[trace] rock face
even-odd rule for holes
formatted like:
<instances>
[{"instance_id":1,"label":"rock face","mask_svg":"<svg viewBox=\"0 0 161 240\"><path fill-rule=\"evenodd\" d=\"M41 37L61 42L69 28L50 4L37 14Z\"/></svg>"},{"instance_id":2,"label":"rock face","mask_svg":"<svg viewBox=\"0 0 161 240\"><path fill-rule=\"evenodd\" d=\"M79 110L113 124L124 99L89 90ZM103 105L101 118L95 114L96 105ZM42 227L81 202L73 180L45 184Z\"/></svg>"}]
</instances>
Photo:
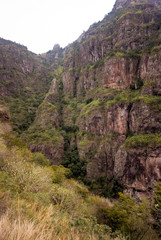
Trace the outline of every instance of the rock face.
<instances>
[{"instance_id":1,"label":"rock face","mask_svg":"<svg viewBox=\"0 0 161 240\"><path fill-rule=\"evenodd\" d=\"M158 7L161 5L161 4L160 0L142 0L144 1L140 0L116 0L116 2L114 6L115 11L116 10L121 9L121 8L126 7L130 4L133 5L139 3L139 4L141 3L145 3L143 4L148 3L149 3L153 4Z\"/></svg>"},{"instance_id":2,"label":"rock face","mask_svg":"<svg viewBox=\"0 0 161 240\"><path fill-rule=\"evenodd\" d=\"M151 191L156 181L161 181L161 63L161 21L160 0L147 0L143 1L117 0L113 10L100 22L93 24L88 31L83 33L78 40L62 49L57 45L52 50L38 58L41 63L47 65L53 72L53 80L46 96L37 110L35 121L22 136L28 143L29 148L33 151L41 151L55 164L60 164L64 154L69 167L73 164L74 158L86 163L86 177L90 179L104 177L110 180L115 179L121 182L130 192L146 192ZM22 73L32 75L34 68L32 64L26 64L26 57L24 62L19 66ZM0 89L3 95L7 95L9 87ZM78 152L79 157L72 156ZM7 78L4 73L3 78Z\"/></svg>"},{"instance_id":3,"label":"rock face","mask_svg":"<svg viewBox=\"0 0 161 240\"><path fill-rule=\"evenodd\" d=\"M67 117L69 125L75 124L79 129L77 136L77 145L79 153L81 159L86 159L87 165L87 177L91 179L103 176L109 179L116 179L120 181L131 191L144 192L151 191L155 181L161 181L161 81L161 67L160 63L161 49L161 14L160 9L161 1L152 1L148 0L143 2L137 1L117 0L112 13L106 16L103 21L93 25L75 42L67 47L64 51L64 61L62 79L64 96L67 106L63 105L63 117L65 122Z\"/></svg>"},{"instance_id":4,"label":"rock face","mask_svg":"<svg viewBox=\"0 0 161 240\"><path fill-rule=\"evenodd\" d=\"M61 118L59 108L60 97L59 94L59 84L57 80L53 78L49 91L41 105L39 107L37 111L34 123L31 126L28 130L23 136L24 140L28 141L28 146L31 151L34 152L40 152L44 154L48 159L50 159L53 164L61 164L64 152L64 140L59 130L61 126ZM33 135L34 132L34 137Z\"/></svg>"}]
</instances>

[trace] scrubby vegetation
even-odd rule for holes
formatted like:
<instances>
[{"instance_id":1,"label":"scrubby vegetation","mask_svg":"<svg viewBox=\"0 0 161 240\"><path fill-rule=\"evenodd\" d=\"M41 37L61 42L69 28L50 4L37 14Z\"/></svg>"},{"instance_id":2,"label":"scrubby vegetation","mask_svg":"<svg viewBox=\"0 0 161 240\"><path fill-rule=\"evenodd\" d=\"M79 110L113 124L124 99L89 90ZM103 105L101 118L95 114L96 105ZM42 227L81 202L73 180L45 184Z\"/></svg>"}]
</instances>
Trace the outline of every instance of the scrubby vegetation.
<instances>
[{"instance_id":1,"label":"scrubby vegetation","mask_svg":"<svg viewBox=\"0 0 161 240\"><path fill-rule=\"evenodd\" d=\"M33 154L23 146L14 145L12 140L12 147L11 145L7 147L6 142L7 140L1 137L0 146L0 154L1 158L0 171L0 232L2 240L13 239L22 239L26 240L33 239L78 239L110 239L110 234L111 230L108 226L99 224L97 223L96 214L97 209L101 206L111 206L111 204L108 200L101 198L92 196L89 192L86 187L71 179L69 179L70 171L61 166L50 166L49 162L42 154L38 153Z\"/></svg>"},{"instance_id":2,"label":"scrubby vegetation","mask_svg":"<svg viewBox=\"0 0 161 240\"><path fill-rule=\"evenodd\" d=\"M152 224L150 220L151 212L151 208L149 202L145 200L137 204L136 205L135 199L129 197L122 194L120 194L120 197L118 201L110 208L102 208L98 209L97 218L98 216L98 222L102 224L106 224L111 227L111 228L114 232L118 231L118 230L122 232L123 234L128 235L129 239L137 240L140 239L144 239L148 240L153 239L158 239L157 234L153 231L152 226Z\"/></svg>"},{"instance_id":3,"label":"scrubby vegetation","mask_svg":"<svg viewBox=\"0 0 161 240\"><path fill-rule=\"evenodd\" d=\"M0 75L5 78L0 84L0 102L9 108L10 116L0 107L0 119L4 129L10 118L13 129L24 141L5 130L0 136L0 239L5 240L119 240L158 240L161 236L161 185L157 183L154 192L154 202L147 199L139 200L123 194L124 188L119 180L114 178L115 153L120 154L119 162L127 160L125 153L119 152L122 148L127 151L138 150L145 148L158 148L161 144L161 134L156 132L160 127L152 128L146 133L143 128L140 135L136 129L131 130L131 119L135 119L135 112L132 112L133 108L141 106L149 115L160 116L161 106L161 98L156 79L149 76L149 80L141 78L141 62L148 56L155 59L155 55L161 50L160 27L160 15L155 14L157 9L153 11L144 11L145 3L111 12L103 21L93 24L87 33L64 50L60 50L59 54L53 51L38 57L30 53L23 47L20 52L18 45L12 44L11 50L16 53L14 59L8 49L10 42L4 42L4 52L9 60L9 66L1 66ZM106 68L111 68L107 64L111 62L117 70L120 59L127 61L125 75L130 76L131 72L138 72L135 79L127 86L120 86L120 89L106 88ZM38 150L49 154L50 160L63 164L59 166L53 165L43 154L38 152L32 153L27 149L27 145L34 151ZM86 176L89 170L96 179L87 179ZM120 85L122 76L118 71L118 80ZM111 129L108 125L108 119L111 120ZM126 26L121 27L124 20L126 20ZM54 77L53 84L49 90L50 83ZM136 110L136 119L141 121L138 116ZM112 114L119 108L118 114ZM131 65L133 61L138 65ZM118 168L121 172L121 163ZM22 62L26 63L21 67Z\"/></svg>"},{"instance_id":4,"label":"scrubby vegetation","mask_svg":"<svg viewBox=\"0 0 161 240\"><path fill-rule=\"evenodd\" d=\"M0 155L1 159L0 166L0 232L2 240L24 239L25 240L46 239L50 240L55 239L90 239L88 240L104 239L108 240L115 239L119 240L128 238L133 240L138 239L158 239L156 234L153 230L153 225L151 221L151 209L148 200L138 203L133 199L121 194L119 200L113 203L106 199L96 196L91 195L85 186L70 178L70 170L60 166L51 166L48 160L41 153L31 153L23 144L17 144L17 140L13 141L13 137L0 137ZM156 187L154 208L153 212L156 220L155 228L159 229L159 215L155 215L160 212L160 185ZM13 144L8 144L10 138Z\"/></svg>"},{"instance_id":5,"label":"scrubby vegetation","mask_svg":"<svg viewBox=\"0 0 161 240\"><path fill-rule=\"evenodd\" d=\"M128 148L145 147L149 145L150 146L154 147L160 145L161 145L161 134L141 134L137 135L128 137L124 143L125 147Z\"/></svg>"}]
</instances>

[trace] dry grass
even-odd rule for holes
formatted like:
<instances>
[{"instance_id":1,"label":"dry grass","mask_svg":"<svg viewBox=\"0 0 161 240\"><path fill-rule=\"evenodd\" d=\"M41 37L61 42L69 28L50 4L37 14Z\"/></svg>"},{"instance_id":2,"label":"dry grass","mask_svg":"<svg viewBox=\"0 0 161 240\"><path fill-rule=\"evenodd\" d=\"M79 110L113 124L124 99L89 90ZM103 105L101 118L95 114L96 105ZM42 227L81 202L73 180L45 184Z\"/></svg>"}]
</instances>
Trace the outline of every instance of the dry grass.
<instances>
[{"instance_id":1,"label":"dry grass","mask_svg":"<svg viewBox=\"0 0 161 240\"><path fill-rule=\"evenodd\" d=\"M22 220L21 218L11 221L9 212L4 215L6 216L3 216L0 222L0 239L5 240L37 240L35 239L44 240L44 239L48 240L52 239L52 234L49 232L46 233L45 230L45 226L39 225L35 226L34 222L33 222L26 220Z\"/></svg>"},{"instance_id":2,"label":"dry grass","mask_svg":"<svg viewBox=\"0 0 161 240\"><path fill-rule=\"evenodd\" d=\"M97 209L100 207L111 206L111 203L106 199L91 195L85 186L71 179L67 179L65 173L67 170L62 167L41 166L31 162L33 156L31 152L25 148L20 148L16 146L7 147L3 138L0 138L0 240L101 240L111 240L108 226L97 224L96 215Z\"/></svg>"},{"instance_id":3,"label":"dry grass","mask_svg":"<svg viewBox=\"0 0 161 240\"><path fill-rule=\"evenodd\" d=\"M46 208L42 208L37 211L37 205L31 207L31 211L34 211L35 213L34 219L27 219L20 210L18 213L10 209L1 217L0 222L0 239L3 240L88 240L98 240L99 238L98 234L95 234L94 230L90 229L89 228L89 232L83 231L77 227L71 227L69 224L69 216L60 214L59 212L54 211L53 206ZM108 235L103 239L110 240L110 237Z\"/></svg>"}]
</instances>

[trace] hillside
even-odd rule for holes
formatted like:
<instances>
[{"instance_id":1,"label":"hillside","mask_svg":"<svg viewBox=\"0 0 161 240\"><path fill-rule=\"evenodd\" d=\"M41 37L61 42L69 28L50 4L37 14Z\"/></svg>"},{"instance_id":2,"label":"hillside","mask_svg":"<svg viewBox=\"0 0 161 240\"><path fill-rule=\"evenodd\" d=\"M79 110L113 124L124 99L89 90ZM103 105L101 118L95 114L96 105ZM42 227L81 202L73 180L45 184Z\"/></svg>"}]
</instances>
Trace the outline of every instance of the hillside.
<instances>
[{"instance_id":1,"label":"hillside","mask_svg":"<svg viewBox=\"0 0 161 240\"><path fill-rule=\"evenodd\" d=\"M93 195L89 191L82 183L79 183L71 178L72 174L69 169L67 169L62 166L51 165L48 159L44 157L41 153L31 153L26 147L20 138L15 138L10 125L10 120L6 109L0 105L0 240L16 240L20 239L27 240L54 240L69 240L73 239L80 240L124 240L128 239L135 240L141 239L148 240L154 239L159 240L160 228L160 217L161 203L160 199L161 187L156 185L154 200L153 206L147 199L137 203L135 199L120 193L119 199L112 202L110 200Z\"/></svg>"},{"instance_id":2,"label":"hillside","mask_svg":"<svg viewBox=\"0 0 161 240\"><path fill-rule=\"evenodd\" d=\"M14 129L19 135L30 126L29 125L33 122L37 108L44 98L52 79L51 70L46 67L38 56L28 51L26 47L20 45L0 38L0 102L8 107L10 111L11 115L11 121Z\"/></svg>"},{"instance_id":3,"label":"hillside","mask_svg":"<svg viewBox=\"0 0 161 240\"><path fill-rule=\"evenodd\" d=\"M55 59L59 59L59 63L55 72L55 77L51 84L50 89L43 102L38 109L34 123L23 136L29 147L33 151L39 151L45 154L54 164L62 164L72 170L73 176L86 178L88 183L94 179L117 182L133 194L140 196L145 193L151 194L155 181L160 181L161 177L161 85L161 68L160 64L161 54L161 18L160 1L147 1L143 2L137 1L116 1L113 11L106 16L102 21L94 24L73 43L62 50L58 48L51 51L43 57L49 65L55 64Z\"/></svg>"},{"instance_id":4,"label":"hillside","mask_svg":"<svg viewBox=\"0 0 161 240\"><path fill-rule=\"evenodd\" d=\"M25 47L16 43L0 38L0 239L5 240L21 239L26 240L59 240L75 239L82 240L127 240L142 240L161 239L161 217L161 0L117 0L111 13L107 14L102 21L95 23L74 42L63 49L57 44L53 49L42 55L37 55L31 52Z\"/></svg>"}]
</instances>

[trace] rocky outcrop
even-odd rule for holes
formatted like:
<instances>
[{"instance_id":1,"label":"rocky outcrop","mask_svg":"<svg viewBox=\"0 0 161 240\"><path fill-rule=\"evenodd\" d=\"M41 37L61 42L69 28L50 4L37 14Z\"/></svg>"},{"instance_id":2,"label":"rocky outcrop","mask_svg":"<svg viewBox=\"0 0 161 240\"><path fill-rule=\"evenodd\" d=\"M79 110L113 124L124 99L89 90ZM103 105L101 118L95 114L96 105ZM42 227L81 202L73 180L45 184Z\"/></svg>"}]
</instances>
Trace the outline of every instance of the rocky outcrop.
<instances>
[{"instance_id":1,"label":"rocky outcrop","mask_svg":"<svg viewBox=\"0 0 161 240\"><path fill-rule=\"evenodd\" d=\"M160 181L161 177L161 149L160 147L156 147L154 148L141 148L133 149L128 150L128 151L123 148L120 148L116 154L115 158L114 171L114 176L117 178L122 180L127 188L132 190L132 189L136 191L141 192L151 191L153 188L156 180Z\"/></svg>"},{"instance_id":2,"label":"rocky outcrop","mask_svg":"<svg viewBox=\"0 0 161 240\"><path fill-rule=\"evenodd\" d=\"M160 81L161 77L161 66L159 63L161 59L161 49L157 46L153 48L153 50L152 54L148 55L148 54L143 55L142 59L141 57L140 70L140 77L148 82L150 82L151 80L152 92L153 94L157 95L161 95L161 89L160 85L161 85Z\"/></svg>"},{"instance_id":3,"label":"rocky outcrop","mask_svg":"<svg viewBox=\"0 0 161 240\"><path fill-rule=\"evenodd\" d=\"M88 31L83 33L79 39L64 49L57 45L51 51L36 58L36 66L38 73L46 75L45 66L50 67L54 78L51 82L50 89L43 85L47 82L40 81L40 86L48 91L37 111L35 120L23 136L32 151L39 151L43 153L55 164L60 164L65 154L65 164L72 166L76 159L80 161L78 165L82 167L81 162L86 162L86 177L90 179L104 177L110 180L117 179L131 192L147 192L152 190L155 181L161 181L161 74L161 21L160 0L153 1L149 0L142 1L118 0L115 5L113 11L100 22L93 24ZM23 73L31 77L35 71L35 66L32 62L28 65L28 60L36 56L28 54L21 63L16 74L20 73L19 78L27 92L31 91L27 81L23 84ZM7 95L11 89L19 89L17 81L7 83L8 73L1 72L8 87L3 86L0 90L3 95ZM35 83L41 79L40 75L34 78ZM27 52L22 47L22 53ZM3 60L0 65L4 68Z\"/></svg>"},{"instance_id":4,"label":"rocky outcrop","mask_svg":"<svg viewBox=\"0 0 161 240\"><path fill-rule=\"evenodd\" d=\"M120 179L128 188L132 188L139 191L146 191L147 189L151 189L155 181L161 179L161 141L159 140L157 147L148 145L141 148L139 142L127 149L124 147L124 143L130 133L136 134L144 134L140 137L146 138L146 134L157 133L161 132L161 115L153 110L142 101L138 101L128 104L115 104L111 107L102 106L95 108L88 114L86 107L82 112L77 123L81 132L86 131L86 137L78 138L79 151L81 155L86 157L89 161L87 168L87 175L89 178L103 176L110 178ZM91 158L88 157L89 151L93 153ZM82 113L86 111L84 115Z\"/></svg>"},{"instance_id":5,"label":"rocky outcrop","mask_svg":"<svg viewBox=\"0 0 161 240\"><path fill-rule=\"evenodd\" d=\"M123 8L129 6L130 3L131 5L138 4L142 4L149 3L158 7L161 6L161 4L160 0L142 0L144 1L140 0L132 0L134 1L128 0L116 0L116 4L115 2L114 8L115 10Z\"/></svg>"},{"instance_id":6,"label":"rocky outcrop","mask_svg":"<svg viewBox=\"0 0 161 240\"><path fill-rule=\"evenodd\" d=\"M152 190L155 181L161 181L161 159L160 155L161 149L161 120L160 107L161 99L160 95L161 87L160 81L161 77L160 72L161 40L160 42L161 13L159 9L161 2L158 0L154 1L148 0L143 2L137 1L121 1L117 0L113 12L106 16L102 21L92 25L87 32L83 33L80 38L64 50L64 61L62 78L64 98L66 102L63 106L63 120L66 125L71 125L75 124L79 129L77 136L77 145L80 159L86 159L87 165L87 177L91 179L103 176L109 179L116 179L122 182L123 185L131 191L143 192Z\"/></svg>"},{"instance_id":7,"label":"rocky outcrop","mask_svg":"<svg viewBox=\"0 0 161 240\"><path fill-rule=\"evenodd\" d=\"M51 163L55 165L60 165L61 163L64 152L64 142L62 137L60 134L59 138L59 142L53 140L45 142L43 139L42 143L32 143L28 146L31 151L34 152L40 152L45 155L49 160L50 158Z\"/></svg>"},{"instance_id":8,"label":"rocky outcrop","mask_svg":"<svg viewBox=\"0 0 161 240\"><path fill-rule=\"evenodd\" d=\"M60 129L61 121L60 113L59 108L59 102L60 98L59 93L59 85L57 79L53 79L49 91L41 105L38 108L34 122L28 130L23 136L24 140L27 140L28 144L28 148L33 152L40 152L44 154L47 158L51 160L52 163L57 165L61 163L64 152L64 140L59 130ZM33 138L33 134L34 132L34 136Z\"/></svg>"},{"instance_id":9,"label":"rocky outcrop","mask_svg":"<svg viewBox=\"0 0 161 240\"><path fill-rule=\"evenodd\" d=\"M61 48L59 44L55 44L52 50L51 50L46 53L39 55L39 56L45 65L49 66L51 70L52 68L53 70L57 68L60 65L62 65L63 53L64 50Z\"/></svg>"},{"instance_id":10,"label":"rocky outcrop","mask_svg":"<svg viewBox=\"0 0 161 240\"><path fill-rule=\"evenodd\" d=\"M137 74L139 62L139 58L132 59L129 57L124 57L120 58L116 57L117 58L112 58L105 62L104 73L105 74L103 82L103 86L106 88L124 89L131 88L129 87L136 84Z\"/></svg>"}]
</instances>

